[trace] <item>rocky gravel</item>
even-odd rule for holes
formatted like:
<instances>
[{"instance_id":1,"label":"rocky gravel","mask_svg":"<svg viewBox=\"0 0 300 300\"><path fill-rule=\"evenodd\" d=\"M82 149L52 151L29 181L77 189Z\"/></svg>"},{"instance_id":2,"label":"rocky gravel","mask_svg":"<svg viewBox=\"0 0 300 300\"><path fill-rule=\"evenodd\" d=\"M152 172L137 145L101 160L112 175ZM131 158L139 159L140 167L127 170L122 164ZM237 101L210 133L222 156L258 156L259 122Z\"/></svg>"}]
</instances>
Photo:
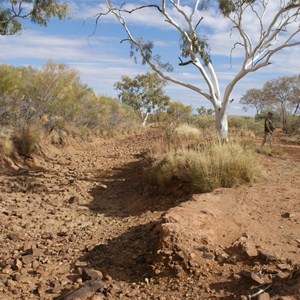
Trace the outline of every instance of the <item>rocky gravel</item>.
<instances>
[{"instance_id":1,"label":"rocky gravel","mask_svg":"<svg viewBox=\"0 0 300 300\"><path fill-rule=\"evenodd\" d=\"M153 130L139 135L96 141L90 144L76 145L72 144L64 148L56 148L49 145L29 163L30 167L15 167L0 173L0 300L61 299L71 300L128 299L177 300L182 299L249 299L249 295L255 295L250 299L300 299L300 254L300 240L299 181L299 162L282 161L278 162L272 158L263 158L263 163L270 172L277 174L274 178L256 186L237 188L212 194L212 202L222 199L232 199L232 212L239 204L242 208L231 215L217 213L216 205L208 206L203 205L203 199L184 194L175 196L158 194L149 187L144 177L148 161L145 154L158 142L160 131ZM266 242L266 235L248 234L257 230L251 219L257 219L262 228L268 228L271 238ZM267 193L264 187L272 189L274 204L268 201L264 208L258 204ZM235 196L250 192L249 205ZM269 215L267 219L261 217L261 208ZM284 233L276 236L279 226L283 226ZM286 201L285 205L278 206L282 198ZM284 181L283 174L289 178ZM272 243L278 246L271 248Z\"/></svg>"}]
</instances>

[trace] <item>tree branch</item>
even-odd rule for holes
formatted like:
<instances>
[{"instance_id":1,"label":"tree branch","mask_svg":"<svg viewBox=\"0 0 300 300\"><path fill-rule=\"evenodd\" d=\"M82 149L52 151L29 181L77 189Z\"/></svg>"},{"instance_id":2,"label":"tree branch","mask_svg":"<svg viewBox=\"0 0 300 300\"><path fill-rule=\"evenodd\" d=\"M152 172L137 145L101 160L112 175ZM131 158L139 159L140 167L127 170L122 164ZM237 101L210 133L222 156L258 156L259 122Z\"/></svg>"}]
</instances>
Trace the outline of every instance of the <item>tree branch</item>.
<instances>
[{"instance_id":1,"label":"tree branch","mask_svg":"<svg viewBox=\"0 0 300 300\"><path fill-rule=\"evenodd\" d=\"M201 22L204 18L202 16L198 21L195 26L195 30L196 32L197 28Z\"/></svg>"},{"instance_id":2,"label":"tree branch","mask_svg":"<svg viewBox=\"0 0 300 300\"><path fill-rule=\"evenodd\" d=\"M150 67L164 79L180 85L195 91L197 92L212 102L212 98L210 94L206 93L201 89L195 86L186 83L166 75L160 70L158 68L149 58L144 52L143 48L142 47L133 37L128 27L127 26L125 21L121 14L117 9L113 9L109 0L106 0L106 2L110 12L114 14L126 32L131 43L132 43L138 48L143 59L148 63Z\"/></svg>"},{"instance_id":3,"label":"tree branch","mask_svg":"<svg viewBox=\"0 0 300 300\"><path fill-rule=\"evenodd\" d=\"M188 62L183 62L181 58L179 57L178 57L180 61L179 66L185 66L190 64L194 64L195 63L191 60L187 61Z\"/></svg>"}]
</instances>

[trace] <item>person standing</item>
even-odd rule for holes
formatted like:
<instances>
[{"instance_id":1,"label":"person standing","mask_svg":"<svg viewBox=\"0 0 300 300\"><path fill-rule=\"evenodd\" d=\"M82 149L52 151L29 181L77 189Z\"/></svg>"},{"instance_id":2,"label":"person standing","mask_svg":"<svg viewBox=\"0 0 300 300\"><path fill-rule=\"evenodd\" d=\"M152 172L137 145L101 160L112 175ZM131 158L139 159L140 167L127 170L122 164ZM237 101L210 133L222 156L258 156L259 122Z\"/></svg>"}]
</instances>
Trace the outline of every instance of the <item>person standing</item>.
<instances>
[{"instance_id":1,"label":"person standing","mask_svg":"<svg viewBox=\"0 0 300 300\"><path fill-rule=\"evenodd\" d=\"M264 128L264 139L263 139L261 147L263 147L266 142L269 142L271 148L273 137L273 132L275 131L275 127L272 121L273 112L268 112L268 114L266 118L265 117Z\"/></svg>"}]
</instances>

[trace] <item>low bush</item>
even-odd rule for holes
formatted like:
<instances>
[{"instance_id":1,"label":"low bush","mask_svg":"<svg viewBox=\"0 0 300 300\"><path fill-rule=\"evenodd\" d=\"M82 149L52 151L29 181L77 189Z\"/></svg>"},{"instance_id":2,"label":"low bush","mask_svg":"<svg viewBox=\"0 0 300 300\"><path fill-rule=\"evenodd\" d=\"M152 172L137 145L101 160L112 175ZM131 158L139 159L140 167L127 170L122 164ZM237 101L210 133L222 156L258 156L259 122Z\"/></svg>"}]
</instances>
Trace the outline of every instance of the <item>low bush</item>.
<instances>
[{"instance_id":1,"label":"low bush","mask_svg":"<svg viewBox=\"0 0 300 300\"><path fill-rule=\"evenodd\" d=\"M193 124L199 128L204 129L214 129L215 127L215 117L213 116L203 115L201 116L193 116Z\"/></svg>"},{"instance_id":2,"label":"low bush","mask_svg":"<svg viewBox=\"0 0 300 300\"><path fill-rule=\"evenodd\" d=\"M239 129L247 127L250 128L252 128L255 123L255 121L254 117L242 116L229 116L228 119L228 126L232 128L239 128Z\"/></svg>"},{"instance_id":3,"label":"low bush","mask_svg":"<svg viewBox=\"0 0 300 300\"><path fill-rule=\"evenodd\" d=\"M176 138L183 139L199 139L201 133L199 129L195 127L191 126L187 124L182 124L175 128L174 133Z\"/></svg>"},{"instance_id":4,"label":"low bush","mask_svg":"<svg viewBox=\"0 0 300 300\"><path fill-rule=\"evenodd\" d=\"M39 133L36 131L24 131L19 133L15 133L15 134L12 138L14 145L14 146L19 154L26 157L31 155L34 151L37 144L39 140Z\"/></svg>"},{"instance_id":5,"label":"low bush","mask_svg":"<svg viewBox=\"0 0 300 300\"><path fill-rule=\"evenodd\" d=\"M291 116L288 118L287 131L289 134L298 135L299 137L300 131L300 117L299 115L297 116Z\"/></svg>"},{"instance_id":6,"label":"low bush","mask_svg":"<svg viewBox=\"0 0 300 300\"><path fill-rule=\"evenodd\" d=\"M281 143L288 144L293 144L300 145L300 134L294 135L285 135L280 137L279 140Z\"/></svg>"},{"instance_id":7,"label":"low bush","mask_svg":"<svg viewBox=\"0 0 300 300\"><path fill-rule=\"evenodd\" d=\"M243 116L229 116L228 121L229 131L231 135L235 135L243 137L253 137L256 135L260 135L263 133L264 129L264 124L263 120L257 120L253 117Z\"/></svg>"},{"instance_id":8,"label":"low bush","mask_svg":"<svg viewBox=\"0 0 300 300\"><path fill-rule=\"evenodd\" d=\"M110 136L128 131L128 124L132 124L129 129L140 123L139 117L131 108L117 100L109 97L95 95L94 91L81 81L79 74L76 70L64 65L59 65L49 62L41 70L30 67L16 67L0 65L0 126L8 126L15 131L19 132L24 131L30 131L34 128L38 127L50 133L54 131L60 132L60 130L65 131L67 126L71 126L79 128L83 133L83 138L89 138L89 129L92 133L101 132Z\"/></svg>"}]
</instances>

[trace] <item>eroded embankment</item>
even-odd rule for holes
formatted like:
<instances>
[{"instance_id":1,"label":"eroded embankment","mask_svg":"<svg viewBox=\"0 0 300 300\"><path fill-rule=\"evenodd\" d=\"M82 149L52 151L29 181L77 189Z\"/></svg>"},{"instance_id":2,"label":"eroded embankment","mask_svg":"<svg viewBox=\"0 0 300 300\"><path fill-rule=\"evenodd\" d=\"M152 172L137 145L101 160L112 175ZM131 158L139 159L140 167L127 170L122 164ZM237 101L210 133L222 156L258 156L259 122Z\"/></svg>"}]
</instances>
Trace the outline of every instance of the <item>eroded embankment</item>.
<instances>
[{"instance_id":1,"label":"eroded embankment","mask_svg":"<svg viewBox=\"0 0 300 300\"><path fill-rule=\"evenodd\" d=\"M0 249L0 294L3 299L97 299L233 299L256 292L258 287L272 286L268 290L274 299L297 299L299 290L299 277L295 267L299 262L299 163L281 159L260 157L266 171L266 177L261 183L225 190L221 189L209 194L181 198L168 195L160 195L148 186L144 179L144 170L148 163L145 154L158 140L160 132L155 129L139 135L106 140L98 140L91 144L61 148L50 147L42 150L43 156L35 157L31 167L23 165L0 175L0 235L2 243Z\"/></svg>"}]
</instances>

